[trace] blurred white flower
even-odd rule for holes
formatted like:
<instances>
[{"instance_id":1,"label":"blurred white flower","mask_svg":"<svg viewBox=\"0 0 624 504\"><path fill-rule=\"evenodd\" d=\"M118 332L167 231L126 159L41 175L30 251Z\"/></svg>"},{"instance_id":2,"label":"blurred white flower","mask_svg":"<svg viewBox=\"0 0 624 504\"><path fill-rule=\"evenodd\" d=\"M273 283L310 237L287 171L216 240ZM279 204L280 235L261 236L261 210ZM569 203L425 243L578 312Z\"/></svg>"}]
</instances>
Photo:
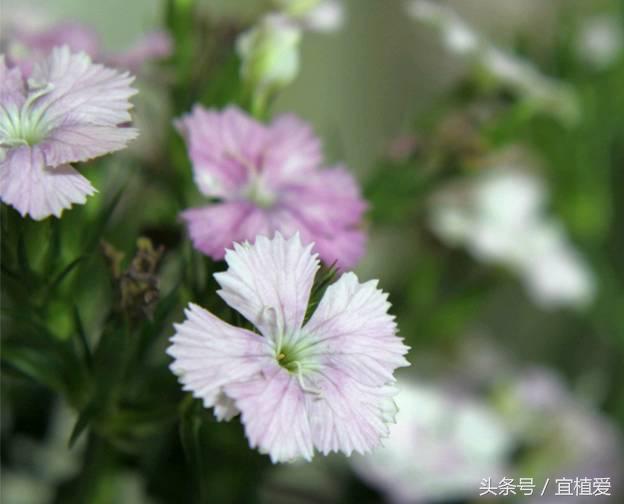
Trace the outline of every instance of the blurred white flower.
<instances>
[{"instance_id":1,"label":"blurred white flower","mask_svg":"<svg viewBox=\"0 0 624 504\"><path fill-rule=\"evenodd\" d=\"M624 29L621 23L613 16L604 14L591 17L582 24L577 41L576 48L580 58L587 64L597 69L604 69L613 63L619 56L624 46Z\"/></svg>"},{"instance_id":2,"label":"blurred white flower","mask_svg":"<svg viewBox=\"0 0 624 504\"><path fill-rule=\"evenodd\" d=\"M3 502L14 504L49 504L53 502L54 494L54 490L50 485L31 474L10 470L3 469L0 475L0 497Z\"/></svg>"},{"instance_id":3,"label":"blurred white flower","mask_svg":"<svg viewBox=\"0 0 624 504\"><path fill-rule=\"evenodd\" d=\"M479 260L503 265L515 272L522 278L530 295L541 306L547 308L569 305L581 306L589 303L594 296L595 288L593 276L582 259L569 242L560 223L547 215L545 209L547 193L543 181L535 174L512 163L500 165L485 170L472 179L445 188L433 197L430 214L430 224L434 232L444 241L454 246L464 246Z\"/></svg>"},{"instance_id":4,"label":"blurred white flower","mask_svg":"<svg viewBox=\"0 0 624 504\"><path fill-rule=\"evenodd\" d=\"M290 17L295 21L304 29L321 32L329 32L338 30L344 25L344 6L342 0L274 0L276 7L286 15Z\"/></svg>"},{"instance_id":5,"label":"blurred white flower","mask_svg":"<svg viewBox=\"0 0 624 504\"><path fill-rule=\"evenodd\" d=\"M546 222L533 229L528 241L529 253L522 258L527 262L523 265L523 274L526 285L533 298L543 307L555 307L559 305L587 305L595 295L595 289L594 278L580 255L569 243L561 226L555 222Z\"/></svg>"},{"instance_id":6,"label":"blurred white flower","mask_svg":"<svg viewBox=\"0 0 624 504\"><path fill-rule=\"evenodd\" d=\"M360 477L383 492L391 502L402 503L424 502L474 496L483 477L501 477L505 472L505 460L511 445L511 436L495 413L485 405L470 398L456 395L440 387L409 381L399 382L401 391L396 398L398 409L397 424L392 426L390 435L383 447L364 457L360 456L350 459L353 468Z\"/></svg>"},{"instance_id":7,"label":"blurred white flower","mask_svg":"<svg viewBox=\"0 0 624 504\"><path fill-rule=\"evenodd\" d=\"M259 100L265 100L274 92L284 87L294 80L299 70L299 45L301 37L301 29L284 15L273 13L267 15L254 27L240 35L237 41L237 51L242 61L241 68L241 76Z\"/></svg>"},{"instance_id":8,"label":"blurred white flower","mask_svg":"<svg viewBox=\"0 0 624 504\"><path fill-rule=\"evenodd\" d=\"M14 436L8 445L7 450L12 461L12 470L2 471L0 483L0 501L9 503L22 504L48 504L54 502L55 486L59 483L71 477L77 473L80 467L80 458L85 444L84 439L79 439L74 447L69 451L67 444L76 421L76 414L64 403L59 401L52 410L47 434L43 440L36 440L23 436Z\"/></svg>"},{"instance_id":9,"label":"blurred white flower","mask_svg":"<svg viewBox=\"0 0 624 504\"><path fill-rule=\"evenodd\" d=\"M416 0L406 4L407 11L409 15L418 20L436 27L440 30L444 41L448 49L458 54L463 54L472 53L478 50L481 43L480 36L451 9L443 5L429 1Z\"/></svg>"},{"instance_id":10,"label":"blurred white flower","mask_svg":"<svg viewBox=\"0 0 624 504\"><path fill-rule=\"evenodd\" d=\"M518 461L519 473L529 467L536 480L542 480L555 474L559 477L611 477L612 494L617 496L621 488L623 463L620 450L622 438L616 427L593 407L573 395L559 375L546 368L534 367L525 370L513 378L507 385L500 388L501 397L499 411L503 415L505 423L526 446L530 447ZM558 502L558 496L530 500L541 504ZM569 499L570 503L593 502L592 498L585 499L581 497L577 499Z\"/></svg>"},{"instance_id":11,"label":"blurred white flower","mask_svg":"<svg viewBox=\"0 0 624 504\"><path fill-rule=\"evenodd\" d=\"M412 0L406 4L408 14L415 19L436 28L440 33L447 47L452 51L460 55L469 57L475 64L501 84L510 88L520 96L541 110L557 117L567 124L574 123L579 119L580 111L577 98L571 87L564 83L543 74L530 62L522 59L510 52L499 48L461 18L455 11L444 5L428 0Z\"/></svg>"}]
</instances>

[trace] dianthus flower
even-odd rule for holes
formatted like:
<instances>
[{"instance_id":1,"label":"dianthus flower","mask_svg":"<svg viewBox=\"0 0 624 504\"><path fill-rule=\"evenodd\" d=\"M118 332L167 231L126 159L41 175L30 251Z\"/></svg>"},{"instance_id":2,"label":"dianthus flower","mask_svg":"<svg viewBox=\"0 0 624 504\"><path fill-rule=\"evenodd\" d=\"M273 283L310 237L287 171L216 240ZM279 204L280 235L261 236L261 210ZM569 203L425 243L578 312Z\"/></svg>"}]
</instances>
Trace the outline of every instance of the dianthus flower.
<instances>
[{"instance_id":1,"label":"dianthus flower","mask_svg":"<svg viewBox=\"0 0 624 504\"><path fill-rule=\"evenodd\" d=\"M120 126L130 121L128 98L137 92L131 87L132 77L92 62L85 53L71 53L67 46L52 50L49 56L35 65L29 79L25 78L18 67L8 68L0 55L0 199L18 210L23 217L27 215L37 220L53 215L59 217L63 210L75 203L84 204L87 196L95 192L89 181L74 169L70 163L88 160L123 148L137 133L135 129Z\"/></svg>"},{"instance_id":2,"label":"dianthus flower","mask_svg":"<svg viewBox=\"0 0 624 504\"><path fill-rule=\"evenodd\" d=\"M304 247L298 235L285 240L278 232L273 239L258 237L254 245L237 243L225 256L230 269L214 276L222 288L218 292L228 305L239 312L258 329L260 334L228 324L201 307L191 304L186 311L186 321L175 326L176 331L168 352L174 359L171 368L186 389L202 400L205 407L214 407L217 419L229 419L240 412L249 444L270 455L273 463L301 457L311 460L315 448L325 455L333 451L365 453L380 443L380 439L387 435L396 410L393 398L396 392L393 373L397 367L409 365L404 356L408 349L397 335L394 318L388 314L389 302L374 280L361 284L353 273L345 273L327 289L309 320L304 322L315 275L319 265L316 254L312 254L312 243Z\"/></svg>"},{"instance_id":3,"label":"dianthus flower","mask_svg":"<svg viewBox=\"0 0 624 504\"><path fill-rule=\"evenodd\" d=\"M358 261L364 250L365 236L359 226L365 206L354 178L341 166L321 170L322 155L320 143L310 127L292 115L281 115L268 125L257 122L234 106L220 112L196 106L191 113L175 123L187 142L197 187L205 196L219 199L217 203L185 211L182 215L188 226L190 236L196 248L217 260L223 259L226 248L237 242L254 239L256 235L271 236L277 231L289 236L299 231L304 242L316 242L316 251L326 264L336 263L342 269L351 267Z\"/></svg>"}]
</instances>

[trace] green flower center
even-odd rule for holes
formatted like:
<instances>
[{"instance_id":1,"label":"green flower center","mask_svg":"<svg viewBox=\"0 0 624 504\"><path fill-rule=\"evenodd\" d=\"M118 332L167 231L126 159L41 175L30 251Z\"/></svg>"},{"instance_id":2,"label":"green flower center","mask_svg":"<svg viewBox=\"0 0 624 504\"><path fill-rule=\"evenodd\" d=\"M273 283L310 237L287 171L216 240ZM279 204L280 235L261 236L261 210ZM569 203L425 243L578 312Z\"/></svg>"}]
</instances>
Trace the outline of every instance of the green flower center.
<instances>
[{"instance_id":1,"label":"green flower center","mask_svg":"<svg viewBox=\"0 0 624 504\"><path fill-rule=\"evenodd\" d=\"M266 186L260 175L254 174L251 178L250 182L248 183L244 192L246 198L254 203L261 208L270 208L276 203L276 197Z\"/></svg>"},{"instance_id":2,"label":"green flower center","mask_svg":"<svg viewBox=\"0 0 624 504\"><path fill-rule=\"evenodd\" d=\"M22 146L32 146L41 142L46 136L50 130L49 126L44 119L45 108L41 109L33 109L33 105L36 100L48 93L52 90L52 86L48 85L30 93L26 101L19 108L13 104L4 105L0 105L0 148L10 148Z\"/></svg>"},{"instance_id":3,"label":"green flower center","mask_svg":"<svg viewBox=\"0 0 624 504\"><path fill-rule=\"evenodd\" d=\"M296 377L302 390L308 393L316 395L323 393L311 383L309 373L319 369L319 365L312 355L315 344L301 337L298 341L278 344L275 357L279 365L286 370L292 375Z\"/></svg>"},{"instance_id":4,"label":"green flower center","mask_svg":"<svg viewBox=\"0 0 624 504\"><path fill-rule=\"evenodd\" d=\"M292 373L299 373L303 368L303 356L296 346L288 345L282 345L280 349L276 353L276 358L280 366Z\"/></svg>"}]
</instances>

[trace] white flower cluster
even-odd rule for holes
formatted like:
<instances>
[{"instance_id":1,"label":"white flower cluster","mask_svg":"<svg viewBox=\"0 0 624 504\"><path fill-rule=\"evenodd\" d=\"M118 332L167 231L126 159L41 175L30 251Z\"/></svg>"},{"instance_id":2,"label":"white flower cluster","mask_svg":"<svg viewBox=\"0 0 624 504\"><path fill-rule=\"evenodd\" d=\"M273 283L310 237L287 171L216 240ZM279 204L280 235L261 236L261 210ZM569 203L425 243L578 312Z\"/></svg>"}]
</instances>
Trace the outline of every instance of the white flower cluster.
<instances>
[{"instance_id":1,"label":"white flower cluster","mask_svg":"<svg viewBox=\"0 0 624 504\"><path fill-rule=\"evenodd\" d=\"M584 21L581 27L576 46L578 55L585 63L598 70L604 69L610 66L621 54L624 47L624 29L618 19L612 16L606 15L595 15Z\"/></svg>"},{"instance_id":2,"label":"white flower cluster","mask_svg":"<svg viewBox=\"0 0 624 504\"><path fill-rule=\"evenodd\" d=\"M383 447L364 457L353 457L352 466L359 476L386 494L392 503L425 502L454 499L473 494L484 474L502 476L506 470L505 461L512 445L512 437L497 414L484 403L467 396L458 396L439 386L411 380L405 380L400 383L401 391L396 398L398 408L397 423L391 427L391 432Z\"/></svg>"},{"instance_id":3,"label":"white flower cluster","mask_svg":"<svg viewBox=\"0 0 624 504\"><path fill-rule=\"evenodd\" d=\"M547 193L543 181L535 174L512 163L486 169L474 178L446 188L433 198L430 213L430 225L439 237L449 244L465 246L473 256L482 261L504 265L521 276L531 297L541 306L547 308L567 305L581 306L590 302L594 295L595 288L593 276L583 260L570 243L560 222L546 214L545 207Z\"/></svg>"}]
</instances>

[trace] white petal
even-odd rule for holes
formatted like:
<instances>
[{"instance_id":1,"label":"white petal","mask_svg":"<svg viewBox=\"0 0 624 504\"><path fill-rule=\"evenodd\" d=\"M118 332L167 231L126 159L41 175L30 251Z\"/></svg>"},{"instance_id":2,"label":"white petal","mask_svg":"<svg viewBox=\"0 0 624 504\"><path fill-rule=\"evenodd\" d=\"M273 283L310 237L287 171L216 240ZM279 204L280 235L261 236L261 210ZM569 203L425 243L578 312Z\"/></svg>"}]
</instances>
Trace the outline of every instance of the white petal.
<instances>
[{"instance_id":1,"label":"white petal","mask_svg":"<svg viewBox=\"0 0 624 504\"><path fill-rule=\"evenodd\" d=\"M302 457L309 461L313 455L312 436L307 412L310 399L307 394L302 391L296 378L276 364L272 367L248 382L230 384L226 388L226 393L234 399L241 413L246 435L252 448L258 447L261 452L269 454L273 462L282 462Z\"/></svg>"},{"instance_id":2,"label":"white petal","mask_svg":"<svg viewBox=\"0 0 624 504\"><path fill-rule=\"evenodd\" d=\"M306 358L314 359L322 365L331 369L337 368L361 384L379 386L393 380L393 372L398 367L409 365L404 356L409 349L396 334L397 329L393 318L388 312L390 304L387 300L387 295L377 288L377 281L371 281L361 284L353 273L346 273L336 282L328 288L314 313L302 331L306 340L314 344L313 349L306 353Z\"/></svg>"},{"instance_id":3,"label":"white petal","mask_svg":"<svg viewBox=\"0 0 624 504\"><path fill-rule=\"evenodd\" d=\"M191 304L185 311L186 319L184 323L175 325L176 333L171 340L172 344L166 352L175 359L170 368L177 375L185 390L192 391L194 396L202 399L205 407L217 406L215 413L220 420L235 415L226 399L222 397L222 388L225 384L248 379L255 374L270 361L270 352L267 348L266 341L260 336L247 330L229 325L197 305Z\"/></svg>"},{"instance_id":4,"label":"white petal","mask_svg":"<svg viewBox=\"0 0 624 504\"><path fill-rule=\"evenodd\" d=\"M230 306L238 311L253 324L270 340L281 337L283 342L296 337L304 318L314 277L319 265L316 254L311 254L312 244L303 246L297 233L287 241L278 232L272 240L261 236L257 237L254 247L248 244L241 245L235 244L235 249L227 251L225 258L229 268L226 272L216 274L215 277L223 289L217 292Z\"/></svg>"},{"instance_id":5,"label":"white petal","mask_svg":"<svg viewBox=\"0 0 624 504\"><path fill-rule=\"evenodd\" d=\"M34 66L29 82L33 86L50 86L52 90L38 99L34 107L35 111L44 112L43 119L47 124L56 127L65 122L87 125L114 126L131 121L129 110L131 106L128 100L138 91L129 86L134 79L127 73L121 73L113 69L92 63L90 58L84 53L71 53L67 46L54 48L48 58Z\"/></svg>"},{"instance_id":6,"label":"white petal","mask_svg":"<svg viewBox=\"0 0 624 504\"><path fill-rule=\"evenodd\" d=\"M315 386L319 387L322 391L319 397L310 401L308 413L311 419L315 447L325 455L331 452L340 452L350 455L354 452L364 454L381 444L381 440L389 435L389 422L393 422L396 406L392 399L399 390L391 386L378 386L370 387L359 383L349 378L346 374L334 368L330 374L324 375L322 379L315 381Z\"/></svg>"}]
</instances>

